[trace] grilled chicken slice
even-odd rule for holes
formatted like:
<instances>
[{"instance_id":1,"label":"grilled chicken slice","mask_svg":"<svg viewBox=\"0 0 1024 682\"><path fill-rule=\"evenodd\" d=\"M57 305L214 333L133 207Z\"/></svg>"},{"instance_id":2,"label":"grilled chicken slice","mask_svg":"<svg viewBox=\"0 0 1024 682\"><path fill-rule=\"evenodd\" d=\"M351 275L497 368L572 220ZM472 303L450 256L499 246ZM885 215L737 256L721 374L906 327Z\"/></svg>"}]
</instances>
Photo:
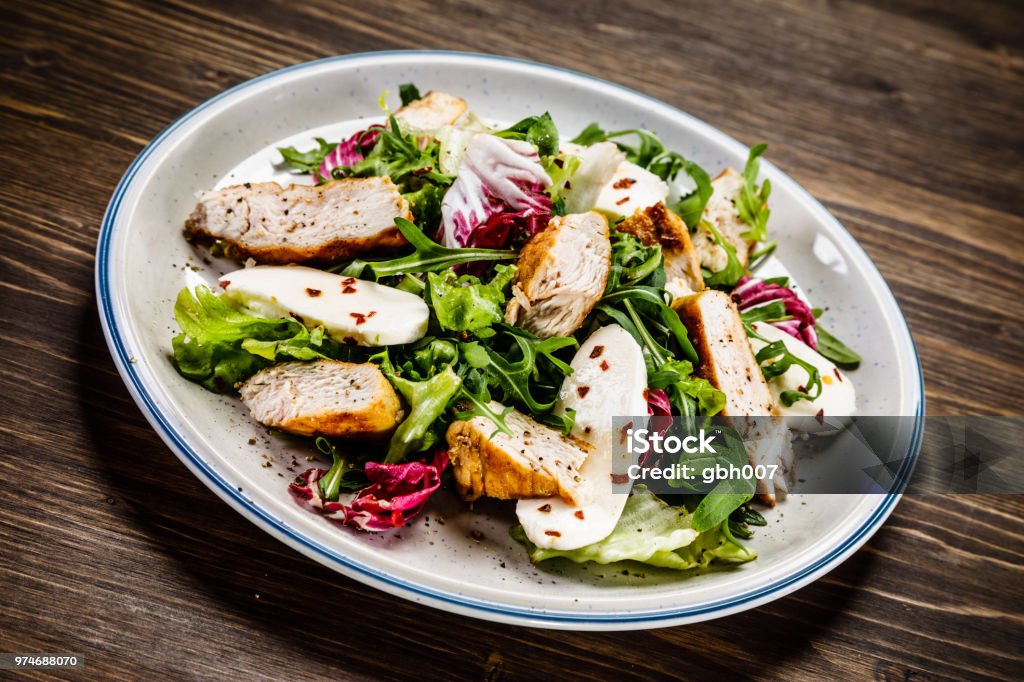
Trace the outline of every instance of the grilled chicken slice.
<instances>
[{"instance_id":1,"label":"grilled chicken slice","mask_svg":"<svg viewBox=\"0 0 1024 682\"><path fill-rule=\"evenodd\" d=\"M690 290L696 292L702 290L704 286L699 257L691 240L689 230L679 216L665 206L662 201L645 209L637 211L616 226L617 230L633 235L642 241L645 245L660 244L663 252L665 273L667 280L682 279Z\"/></svg>"},{"instance_id":2,"label":"grilled chicken slice","mask_svg":"<svg viewBox=\"0 0 1024 682\"><path fill-rule=\"evenodd\" d=\"M776 494L784 496L795 469L789 431L777 416L778 411L741 322L736 306L727 294L714 290L706 291L677 300L673 306L686 326L701 361L696 372L725 394L726 402L720 415L730 417L770 417L756 420L737 420L734 424L747 446L747 452L752 464L778 464L779 468L774 478L758 481L757 491L762 501L771 506L775 504Z\"/></svg>"},{"instance_id":3,"label":"grilled chicken slice","mask_svg":"<svg viewBox=\"0 0 1024 682\"><path fill-rule=\"evenodd\" d=\"M715 290L706 290L701 293L675 300L673 306L686 327L700 359L697 374L725 393L726 403L721 414L725 416L764 416L775 414L771 394L755 358L735 304L726 293Z\"/></svg>"},{"instance_id":4,"label":"grilled chicken slice","mask_svg":"<svg viewBox=\"0 0 1024 682\"><path fill-rule=\"evenodd\" d=\"M506 309L505 321L529 330L541 338L570 335L580 327L584 319L603 294L611 266L611 251L607 218L596 212L554 217L546 228L534 235L521 250L516 281L512 288L513 296Z\"/></svg>"},{"instance_id":5,"label":"grilled chicken slice","mask_svg":"<svg viewBox=\"0 0 1024 682\"><path fill-rule=\"evenodd\" d=\"M590 453L591 446L539 423L513 409L505 415L505 421L513 433L512 437L496 430L494 423L486 417L478 416L466 421L455 421L449 426L446 437L449 447L449 454L457 487L464 498L469 501L485 496L503 499L516 499L557 496L572 505L581 497L583 484L579 471ZM497 402L490 402L490 409L501 414L506 408Z\"/></svg>"},{"instance_id":6,"label":"grilled chicken slice","mask_svg":"<svg viewBox=\"0 0 1024 682\"><path fill-rule=\"evenodd\" d=\"M742 175L732 168L728 168L712 180L713 193L704 210L703 219L713 224L723 238L735 248L738 259L743 266L748 265L750 252L755 242L744 239L741 235L751 228L741 220L735 204L736 199L742 190L744 183ZM702 225L697 228L693 238L693 243L699 256L700 264L712 272L718 272L727 266L727 255L724 249L716 244L715 239L710 230Z\"/></svg>"},{"instance_id":7,"label":"grilled chicken slice","mask_svg":"<svg viewBox=\"0 0 1024 682\"><path fill-rule=\"evenodd\" d=\"M395 112L395 117L401 124L403 129L407 127L419 131L432 131L455 123L467 110L467 103L463 99L441 92L431 91L419 99L411 102Z\"/></svg>"},{"instance_id":8,"label":"grilled chicken slice","mask_svg":"<svg viewBox=\"0 0 1024 682\"><path fill-rule=\"evenodd\" d=\"M310 362L289 362L277 364L260 371L243 384L240 389L242 401L251 411L253 418L261 423L293 434L307 436L316 435L355 438L375 438L389 435L403 419L404 413L395 391L376 365L369 363L357 364L331 360L319 360Z\"/></svg>"},{"instance_id":9,"label":"grilled chicken slice","mask_svg":"<svg viewBox=\"0 0 1024 682\"><path fill-rule=\"evenodd\" d=\"M412 219L409 205L389 178L372 177L335 180L316 187L296 185L283 188L275 183L249 183L206 192L184 225L187 234L202 241L221 241L228 245L229 254L240 259L250 257L265 264L311 263L328 263L400 247L406 242L395 226L396 217Z\"/></svg>"}]
</instances>

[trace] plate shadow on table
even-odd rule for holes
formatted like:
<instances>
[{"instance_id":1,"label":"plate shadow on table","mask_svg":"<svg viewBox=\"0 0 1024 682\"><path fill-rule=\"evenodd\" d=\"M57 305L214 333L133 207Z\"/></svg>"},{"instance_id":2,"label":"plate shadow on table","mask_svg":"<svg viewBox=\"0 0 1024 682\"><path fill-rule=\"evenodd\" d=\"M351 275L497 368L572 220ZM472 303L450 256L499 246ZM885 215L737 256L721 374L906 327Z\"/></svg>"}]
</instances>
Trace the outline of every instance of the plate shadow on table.
<instances>
[{"instance_id":1,"label":"plate shadow on table","mask_svg":"<svg viewBox=\"0 0 1024 682\"><path fill-rule=\"evenodd\" d=\"M123 530L144 534L151 549L146 559L154 568L154 612L183 596L195 602L198 619L190 632L154 631L153 637L225 639L235 646L250 643L256 652L272 652L270 665L293 675L299 665L325 671L343 669L356 676L401 676L414 669L424 678L469 679L533 678L566 672L599 678L632 674L648 679L731 672L758 678L780 676L795 659L818 657L813 642L839 620L875 561L872 553L860 552L832 573L837 579L821 581L766 606L715 621L658 630L614 633L551 631L482 621L443 612L391 596L335 573L270 537L232 510L193 476L155 434L131 399L109 358L94 302L82 315L78 348L80 401L93 451L109 483L109 495L127 508ZM225 619L235 624L227 633L222 625Z\"/></svg>"}]
</instances>

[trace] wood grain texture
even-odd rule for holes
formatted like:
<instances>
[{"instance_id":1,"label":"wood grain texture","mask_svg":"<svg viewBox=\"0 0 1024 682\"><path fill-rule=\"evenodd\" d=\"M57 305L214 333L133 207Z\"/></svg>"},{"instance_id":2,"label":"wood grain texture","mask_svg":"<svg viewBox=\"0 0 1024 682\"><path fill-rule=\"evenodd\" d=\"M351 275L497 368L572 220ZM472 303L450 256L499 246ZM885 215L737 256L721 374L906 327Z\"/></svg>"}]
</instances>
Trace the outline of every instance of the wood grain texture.
<instances>
[{"instance_id":1,"label":"wood grain texture","mask_svg":"<svg viewBox=\"0 0 1024 682\"><path fill-rule=\"evenodd\" d=\"M659 3L636 0L578 3L471 1L202 3L3 2L0 119L0 396L0 501L0 650L81 651L89 657L87 670L35 674L39 678L141 679L234 678L263 679L654 679L712 677L845 679L1018 678L1024 673L1024 502L1018 497L905 498L887 525L855 556L817 583L755 611L692 627L619 634L551 632L485 623L419 607L338 576L278 543L232 512L185 470L145 423L117 376L99 330L92 285L94 247L104 206L121 174L144 144L178 115L225 88L282 65L340 53L399 48L443 48L507 54L573 68L630 86L688 111L746 142L770 141L773 161L816 195L858 238L892 286L912 325L925 371L930 414L1021 414L1024 233L1024 11L1019 3L806 1Z\"/></svg>"}]
</instances>

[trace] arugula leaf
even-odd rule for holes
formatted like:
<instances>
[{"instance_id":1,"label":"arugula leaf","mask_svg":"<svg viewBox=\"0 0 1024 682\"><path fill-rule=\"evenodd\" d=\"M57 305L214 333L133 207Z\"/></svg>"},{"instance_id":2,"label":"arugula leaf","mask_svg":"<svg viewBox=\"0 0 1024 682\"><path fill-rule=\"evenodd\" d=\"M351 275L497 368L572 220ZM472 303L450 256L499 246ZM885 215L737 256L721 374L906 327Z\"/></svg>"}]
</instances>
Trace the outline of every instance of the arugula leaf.
<instances>
[{"instance_id":1,"label":"arugula leaf","mask_svg":"<svg viewBox=\"0 0 1024 682\"><path fill-rule=\"evenodd\" d=\"M495 269L495 275L489 283L483 284L478 277L470 275L456 276L452 270L428 274L429 290L428 300L442 329L453 331L475 331L501 321L504 317L505 291L515 277L516 265L499 265Z\"/></svg>"},{"instance_id":2,"label":"arugula leaf","mask_svg":"<svg viewBox=\"0 0 1024 682\"><path fill-rule=\"evenodd\" d=\"M199 286L193 291L187 288L180 291L174 308L175 317L182 331L172 342L176 367L183 376L216 392L233 392L236 384L274 362L287 359L307 361L322 358L336 358L344 352L337 343L325 336L322 328L315 328L312 332L294 319L272 319L256 317L232 308L206 286Z\"/></svg>"},{"instance_id":3,"label":"arugula leaf","mask_svg":"<svg viewBox=\"0 0 1024 682\"><path fill-rule=\"evenodd\" d=\"M282 154L285 163L295 170L304 173L314 173L327 155L337 147L339 143L329 143L324 139L317 136L316 140L318 147L305 152L300 152L294 147L278 147L278 151Z\"/></svg>"},{"instance_id":4,"label":"arugula leaf","mask_svg":"<svg viewBox=\"0 0 1024 682\"><path fill-rule=\"evenodd\" d=\"M613 230L612 241L611 268L605 290L606 295L625 287L639 285L660 270L661 277L664 278L662 247L656 243L648 246L635 236ZM659 286L664 281L658 281Z\"/></svg>"},{"instance_id":5,"label":"arugula leaf","mask_svg":"<svg viewBox=\"0 0 1024 682\"><path fill-rule=\"evenodd\" d=\"M770 214L767 204L771 191L771 182L766 179L759 189L756 184L757 177L759 173L759 159L767 149L767 144L762 143L751 148L748 157L743 173L744 185L736 200L735 204L740 217L751 228L740 235L745 239L755 241L767 241L767 224Z\"/></svg>"},{"instance_id":6,"label":"arugula leaf","mask_svg":"<svg viewBox=\"0 0 1024 682\"><path fill-rule=\"evenodd\" d=\"M321 453L332 456L332 465L328 471L318 482L323 500L337 501L341 490L354 491L365 487L369 482L362 468L357 466L341 455L337 448L325 438L319 436L314 443Z\"/></svg>"},{"instance_id":7,"label":"arugula leaf","mask_svg":"<svg viewBox=\"0 0 1024 682\"><path fill-rule=\"evenodd\" d=\"M419 90L415 84L409 83L399 85L399 93L402 106L406 106L412 102L421 99L421 95Z\"/></svg>"},{"instance_id":8,"label":"arugula leaf","mask_svg":"<svg viewBox=\"0 0 1024 682\"><path fill-rule=\"evenodd\" d=\"M702 219L705 208L713 193L713 189L709 175L704 169L694 162L690 161L683 161L682 169L695 183L695 189L672 204L671 208L684 222L691 231L697 227Z\"/></svg>"},{"instance_id":9,"label":"arugula leaf","mask_svg":"<svg viewBox=\"0 0 1024 682\"><path fill-rule=\"evenodd\" d=\"M705 269L701 269L706 286L714 288L732 288L746 273L745 269L739 260L734 246L726 240L712 223L707 221L700 222L712 235L716 244L724 250L727 256L727 266L721 270L713 273Z\"/></svg>"},{"instance_id":10,"label":"arugula leaf","mask_svg":"<svg viewBox=\"0 0 1024 682\"><path fill-rule=\"evenodd\" d=\"M614 142L625 155L627 160L648 170L666 181L672 181L689 162L677 152L667 151L658 136L649 130L639 129L626 129L607 133L595 123L591 123L572 140L573 143L586 146L620 137L635 136L638 142L633 146L620 141Z\"/></svg>"},{"instance_id":11,"label":"arugula leaf","mask_svg":"<svg viewBox=\"0 0 1024 682\"><path fill-rule=\"evenodd\" d=\"M454 176L442 173L439 169L439 144L432 140L426 144L424 148L420 148L420 140L416 135L404 133L393 115L389 114L389 125L381 130L372 150L361 160L351 167L339 167L333 172L348 177L368 177L373 176L388 177L405 192L415 191L425 183L447 186L453 182Z\"/></svg>"},{"instance_id":12,"label":"arugula leaf","mask_svg":"<svg viewBox=\"0 0 1024 682\"><path fill-rule=\"evenodd\" d=\"M549 113L545 112L543 115L528 117L505 129L491 134L497 137L509 139L524 140L534 145L538 150L538 154L542 157L557 157L559 152L559 134Z\"/></svg>"},{"instance_id":13,"label":"arugula leaf","mask_svg":"<svg viewBox=\"0 0 1024 682\"><path fill-rule=\"evenodd\" d=\"M813 365L792 354L782 340L766 344L754 357L758 363L766 380L770 380L783 374L795 365L807 371L808 379L804 391L788 390L781 392L780 399L785 406L790 406L800 400L814 401L820 396L823 388L819 370Z\"/></svg>"},{"instance_id":14,"label":"arugula leaf","mask_svg":"<svg viewBox=\"0 0 1024 682\"><path fill-rule=\"evenodd\" d=\"M395 222L397 228L414 249L414 253L399 258L383 261L354 261L341 271L342 275L360 277L365 269L370 269L376 278L416 272L434 272L448 269L457 265L480 261L491 261L514 260L519 256L515 251L474 248L451 248L442 246L427 237L416 225L402 218L397 218Z\"/></svg>"},{"instance_id":15,"label":"arugula leaf","mask_svg":"<svg viewBox=\"0 0 1024 682\"><path fill-rule=\"evenodd\" d=\"M523 407L533 416L551 411L557 397L557 386L545 385L545 398L539 398L534 395L534 389L545 374L554 374L559 386L563 377L571 372L571 367L554 354L561 349L579 346L573 337L553 337L541 340L524 330L500 324L501 330L500 336L513 342L507 350L499 351L496 347L484 345L477 340L460 344L460 352L464 361L471 367L482 371L487 377L489 385L497 389L501 395L500 403L512 402ZM542 372L539 361L543 357L550 372ZM547 384L556 384L554 380Z\"/></svg>"},{"instance_id":16,"label":"arugula leaf","mask_svg":"<svg viewBox=\"0 0 1024 682\"><path fill-rule=\"evenodd\" d=\"M861 356L848 347L826 330L819 325L816 325L818 343L817 352L843 369L850 370L856 369L861 361Z\"/></svg>"}]
</instances>

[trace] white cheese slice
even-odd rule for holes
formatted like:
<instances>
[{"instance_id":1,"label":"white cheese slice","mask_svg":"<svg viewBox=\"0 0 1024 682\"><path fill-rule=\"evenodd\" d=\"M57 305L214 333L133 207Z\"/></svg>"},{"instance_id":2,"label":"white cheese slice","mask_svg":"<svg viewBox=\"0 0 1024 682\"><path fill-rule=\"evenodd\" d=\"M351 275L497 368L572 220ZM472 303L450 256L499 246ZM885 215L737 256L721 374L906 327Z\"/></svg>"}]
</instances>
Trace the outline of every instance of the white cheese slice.
<instances>
[{"instance_id":1,"label":"white cheese slice","mask_svg":"<svg viewBox=\"0 0 1024 682\"><path fill-rule=\"evenodd\" d=\"M592 208L606 214L612 219L628 217L638 210L644 209L666 200L669 194L669 186L658 176L629 161L624 161L619 164L611 178L599 192Z\"/></svg>"},{"instance_id":2,"label":"white cheese slice","mask_svg":"<svg viewBox=\"0 0 1024 682\"><path fill-rule=\"evenodd\" d=\"M586 485L586 498L578 505L568 504L558 497L520 500L517 504L516 513L527 537L537 546L565 550L576 549L599 541L611 533L619 519L628 496L626 492L614 493L612 486L612 417L647 415L647 375L642 351L631 335L618 325L609 325L597 330L583 343L571 362L573 373L564 380L555 409L558 414L573 408L576 412L573 435L595 446L579 471Z\"/></svg>"},{"instance_id":3,"label":"white cheese slice","mask_svg":"<svg viewBox=\"0 0 1024 682\"><path fill-rule=\"evenodd\" d=\"M815 401L799 400L788 406L783 405L779 397L783 391L790 390L796 391L807 384L808 376L806 370L794 365L783 374L768 381L768 386L781 414L785 416L799 416L812 417L818 415L820 411L823 416L836 417L852 416L856 410L856 392L853 382L830 361L800 340L767 323L753 323L754 330L769 342L781 341L792 354L817 368L822 378L822 393ZM755 354L768 344L751 336L750 341Z\"/></svg>"},{"instance_id":4,"label":"white cheese slice","mask_svg":"<svg viewBox=\"0 0 1024 682\"><path fill-rule=\"evenodd\" d=\"M313 268L296 266L257 266L229 273L219 278L224 297L257 315L268 317L295 317L308 327L322 325L329 336L339 342L370 346L379 346L410 343L424 337L430 312L423 300L416 295L378 284L330 273Z\"/></svg>"}]
</instances>

